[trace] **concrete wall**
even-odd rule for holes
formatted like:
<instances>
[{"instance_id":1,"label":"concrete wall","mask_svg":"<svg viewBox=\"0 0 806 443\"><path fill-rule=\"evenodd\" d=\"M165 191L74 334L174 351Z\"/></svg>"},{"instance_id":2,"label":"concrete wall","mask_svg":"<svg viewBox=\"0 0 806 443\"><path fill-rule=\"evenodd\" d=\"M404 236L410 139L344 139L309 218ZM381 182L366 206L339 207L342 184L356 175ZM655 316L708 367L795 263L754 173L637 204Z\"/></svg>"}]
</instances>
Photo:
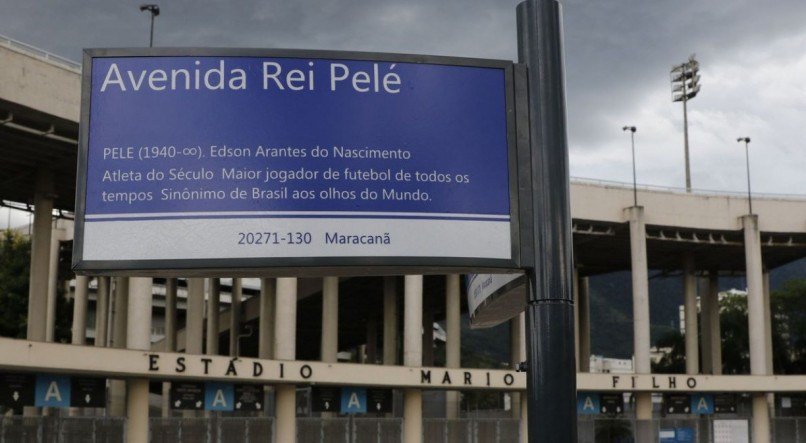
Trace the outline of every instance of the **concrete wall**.
<instances>
[{"instance_id":1,"label":"concrete wall","mask_svg":"<svg viewBox=\"0 0 806 443\"><path fill-rule=\"evenodd\" d=\"M679 228L736 231L742 228L740 217L748 212L748 200L737 195L723 195L638 189L638 204L644 207L645 223L649 225L674 227ZM627 222L626 214L623 209L633 205L632 188L606 184L571 181L571 212L574 219L620 223ZM768 196L753 197L753 212L759 215L760 231L771 233L806 233L806 196L799 198L772 198Z\"/></svg>"},{"instance_id":2,"label":"concrete wall","mask_svg":"<svg viewBox=\"0 0 806 443\"><path fill-rule=\"evenodd\" d=\"M80 110L80 72L76 69L55 61L50 61L43 57L8 45L0 42L0 99L19 104L58 117L71 121L78 122Z\"/></svg>"}]
</instances>

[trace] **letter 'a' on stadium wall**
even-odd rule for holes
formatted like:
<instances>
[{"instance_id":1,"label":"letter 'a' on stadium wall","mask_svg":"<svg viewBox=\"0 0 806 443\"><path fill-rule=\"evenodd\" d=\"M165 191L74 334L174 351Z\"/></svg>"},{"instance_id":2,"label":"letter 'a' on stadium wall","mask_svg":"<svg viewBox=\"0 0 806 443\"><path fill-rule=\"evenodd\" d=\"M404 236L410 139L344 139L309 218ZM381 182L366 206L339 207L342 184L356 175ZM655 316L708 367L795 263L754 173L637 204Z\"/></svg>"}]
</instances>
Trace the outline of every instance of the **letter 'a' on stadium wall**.
<instances>
[{"instance_id":1,"label":"letter 'a' on stadium wall","mask_svg":"<svg viewBox=\"0 0 806 443\"><path fill-rule=\"evenodd\" d=\"M506 272L520 267L513 63L507 61L407 55L317 51L228 49L86 49L83 70L82 111L77 191L74 269L80 273L144 275L212 275L224 271L238 276L314 274L378 275L393 272Z\"/></svg>"}]
</instances>

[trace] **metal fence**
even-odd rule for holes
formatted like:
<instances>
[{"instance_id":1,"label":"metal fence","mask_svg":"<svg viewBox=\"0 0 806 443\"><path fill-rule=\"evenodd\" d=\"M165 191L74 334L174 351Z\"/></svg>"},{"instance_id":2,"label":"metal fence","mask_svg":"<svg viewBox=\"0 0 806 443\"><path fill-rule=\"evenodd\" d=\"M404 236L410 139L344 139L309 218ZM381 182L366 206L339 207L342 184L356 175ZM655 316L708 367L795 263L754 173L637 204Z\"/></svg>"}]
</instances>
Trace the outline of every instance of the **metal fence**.
<instances>
[{"instance_id":1,"label":"metal fence","mask_svg":"<svg viewBox=\"0 0 806 443\"><path fill-rule=\"evenodd\" d=\"M199 418L177 418L151 418L150 423L150 441L154 443L224 443L233 442L256 443L272 443L274 419L267 417L221 417Z\"/></svg>"},{"instance_id":2,"label":"metal fence","mask_svg":"<svg viewBox=\"0 0 806 443\"><path fill-rule=\"evenodd\" d=\"M54 54L31 45L15 40L3 35L0 35L0 46L3 46L25 52L36 57L46 60L53 63L54 62L74 71L80 72L81 64L63 57Z\"/></svg>"},{"instance_id":3,"label":"metal fence","mask_svg":"<svg viewBox=\"0 0 806 443\"><path fill-rule=\"evenodd\" d=\"M692 189L690 193L685 188L669 186L646 184L639 184L635 187L640 190L645 191L653 191L668 192L682 194L689 194L693 193L698 195L721 196L744 198L748 194L744 191L712 190L710 189ZM633 185L632 183L611 180L580 177L575 177L571 176L570 180L572 184L589 184L615 188L619 188L632 189ZM766 199L789 200L806 200L806 194L770 193L759 193L753 192L753 197L758 197Z\"/></svg>"},{"instance_id":4,"label":"metal fence","mask_svg":"<svg viewBox=\"0 0 806 443\"><path fill-rule=\"evenodd\" d=\"M125 419L121 418L101 417L72 417L68 418L56 417L27 417L14 416L10 417L0 417L0 443L124 443L123 434Z\"/></svg>"},{"instance_id":5,"label":"metal fence","mask_svg":"<svg viewBox=\"0 0 806 443\"><path fill-rule=\"evenodd\" d=\"M423 426L424 442L453 443L457 442L468 443L517 443L519 439L519 419L474 418L465 419L423 419Z\"/></svg>"},{"instance_id":6,"label":"metal fence","mask_svg":"<svg viewBox=\"0 0 806 443\"><path fill-rule=\"evenodd\" d=\"M628 418L586 418L580 417L578 421L578 443L604 443L657 442L662 430L683 428L691 431L693 442L708 443L713 441L712 420L705 418L667 419L639 420Z\"/></svg>"},{"instance_id":7,"label":"metal fence","mask_svg":"<svg viewBox=\"0 0 806 443\"><path fill-rule=\"evenodd\" d=\"M772 441L779 443L806 443L806 418L791 418L780 417L772 419L772 432L773 436Z\"/></svg>"},{"instance_id":8,"label":"metal fence","mask_svg":"<svg viewBox=\"0 0 806 443\"><path fill-rule=\"evenodd\" d=\"M0 417L0 443L124 443L125 419L106 417L12 417ZM156 443L222 443L226 442L269 443L273 441L274 419L266 417L230 417L188 418L151 418L150 441ZM713 417L671 419L665 418L649 420L595 418L580 417L578 423L578 441L582 443L603 443L658 442L662 430L685 428L692 433L693 441L701 443L715 443ZM338 417L334 418L297 418L298 443L398 443L402 441L402 418L352 418ZM423 419L423 441L431 443L514 443L519 441L519 420L504 418L464 418L455 420L439 419ZM772 418L772 441L779 443L806 443L806 418L779 418ZM737 418L746 421L750 430L750 418Z\"/></svg>"}]
</instances>

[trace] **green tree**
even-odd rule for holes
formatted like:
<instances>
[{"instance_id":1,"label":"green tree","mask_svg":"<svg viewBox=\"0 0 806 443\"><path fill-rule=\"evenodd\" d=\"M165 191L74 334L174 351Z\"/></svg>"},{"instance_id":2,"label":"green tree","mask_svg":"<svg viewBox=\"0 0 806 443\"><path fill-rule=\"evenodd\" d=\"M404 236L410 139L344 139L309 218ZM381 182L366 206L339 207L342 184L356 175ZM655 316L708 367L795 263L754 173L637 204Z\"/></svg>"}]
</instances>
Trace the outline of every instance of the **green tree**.
<instances>
[{"instance_id":1,"label":"green tree","mask_svg":"<svg viewBox=\"0 0 806 443\"><path fill-rule=\"evenodd\" d=\"M657 348L670 348L670 352L665 355L656 363L651 364L653 373L665 373L676 374L685 373L685 337L677 330L671 330L660 337L655 344Z\"/></svg>"},{"instance_id":2,"label":"green tree","mask_svg":"<svg viewBox=\"0 0 806 443\"><path fill-rule=\"evenodd\" d=\"M772 326L773 332L774 366L776 373L789 374L806 374L806 279L787 281L780 290L773 293L771 297Z\"/></svg>"},{"instance_id":3,"label":"green tree","mask_svg":"<svg viewBox=\"0 0 806 443\"><path fill-rule=\"evenodd\" d=\"M720 324L722 347L722 370L724 374L746 374L750 373L749 352L749 344L747 310L747 299L745 295L731 294L720 300Z\"/></svg>"},{"instance_id":4,"label":"green tree","mask_svg":"<svg viewBox=\"0 0 806 443\"><path fill-rule=\"evenodd\" d=\"M24 338L26 334L26 324L29 281L30 242L26 239L10 230L5 230L0 239L0 336L19 338Z\"/></svg>"},{"instance_id":5,"label":"green tree","mask_svg":"<svg viewBox=\"0 0 806 443\"><path fill-rule=\"evenodd\" d=\"M770 302L773 351L773 366L776 374L806 374L806 280L789 280L781 290L772 292ZM745 295L731 294L720 300L720 319L723 374L748 374L750 370L747 301ZM663 357L657 365L653 365L653 371L660 373L683 373L685 368L685 345L684 336L675 331L664 336L656 342L659 347L671 347L670 353Z\"/></svg>"},{"instance_id":6,"label":"green tree","mask_svg":"<svg viewBox=\"0 0 806 443\"><path fill-rule=\"evenodd\" d=\"M27 331L27 313L28 305L30 257L31 244L28 239L10 230L0 232L0 337L25 338ZM58 261L56 320L54 335L55 341L65 342L70 341L72 313L72 301L67 301L64 295L65 281L74 277L70 269L70 251L69 244L63 242Z\"/></svg>"}]
</instances>

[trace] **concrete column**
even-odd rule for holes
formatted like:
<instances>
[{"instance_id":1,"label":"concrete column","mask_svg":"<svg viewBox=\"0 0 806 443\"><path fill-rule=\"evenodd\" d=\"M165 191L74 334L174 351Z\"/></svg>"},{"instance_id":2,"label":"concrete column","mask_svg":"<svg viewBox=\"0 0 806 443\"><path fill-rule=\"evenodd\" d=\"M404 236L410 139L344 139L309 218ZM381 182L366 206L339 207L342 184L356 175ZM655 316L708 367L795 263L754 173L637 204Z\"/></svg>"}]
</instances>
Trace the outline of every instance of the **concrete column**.
<instances>
[{"instance_id":1,"label":"concrete column","mask_svg":"<svg viewBox=\"0 0 806 443\"><path fill-rule=\"evenodd\" d=\"M130 288L129 277L116 277L114 280L115 285L112 312L112 336L111 347L123 349L126 348L127 338L128 308L128 303Z\"/></svg>"},{"instance_id":2,"label":"concrete column","mask_svg":"<svg viewBox=\"0 0 806 443\"><path fill-rule=\"evenodd\" d=\"M29 296L27 316L27 339L34 341L46 341L47 306L51 243L51 228L53 204L53 181L52 172L47 170L38 170L36 180L36 187L34 197L34 209L29 280Z\"/></svg>"},{"instance_id":3,"label":"concrete column","mask_svg":"<svg viewBox=\"0 0 806 443\"><path fill-rule=\"evenodd\" d=\"M706 374L713 374L713 353L712 348L713 320L711 316L712 306L713 300L709 291L709 280L701 277L698 281L698 289L700 305L700 329L701 333L700 348L701 373Z\"/></svg>"},{"instance_id":4,"label":"concrete column","mask_svg":"<svg viewBox=\"0 0 806 443\"><path fill-rule=\"evenodd\" d=\"M648 267L646 243L646 235L643 206L634 206L627 209L630 229L631 269L633 297L634 358L635 362L635 373L642 374L651 374L650 345L650 325L648 279ZM636 418L640 420L647 420L652 418L652 410L651 393L637 393L636 398Z\"/></svg>"},{"instance_id":5,"label":"concrete column","mask_svg":"<svg viewBox=\"0 0 806 443\"><path fill-rule=\"evenodd\" d=\"M770 275L768 271L764 271L762 278L763 285L764 305L765 309L764 318L765 325L764 330L766 345L767 374L774 374L773 344L772 335L772 315L771 308L770 279Z\"/></svg>"},{"instance_id":6,"label":"concrete column","mask_svg":"<svg viewBox=\"0 0 806 443\"><path fill-rule=\"evenodd\" d=\"M767 374L774 374L773 344L772 335L772 316L770 300L770 279L769 272L765 269L763 276L763 287L765 311L765 330L766 352ZM773 393L768 393L766 396L771 417L775 418L775 402Z\"/></svg>"},{"instance_id":7,"label":"concrete column","mask_svg":"<svg viewBox=\"0 0 806 443\"><path fill-rule=\"evenodd\" d=\"M456 274L446 275L446 367L451 368L457 368L461 367L461 325L460 321L461 315L460 280L460 275ZM446 391L446 418L451 419L459 419L460 403L459 391Z\"/></svg>"},{"instance_id":8,"label":"concrete column","mask_svg":"<svg viewBox=\"0 0 806 443\"><path fill-rule=\"evenodd\" d=\"M265 359L271 359L275 357L273 352L274 342L275 293L276 281L272 278L261 278L261 290L260 294L258 342L258 358ZM272 386L264 386L263 405L270 405L271 397ZM269 407L264 407L263 415L268 415L271 411Z\"/></svg>"},{"instance_id":9,"label":"concrete column","mask_svg":"<svg viewBox=\"0 0 806 443\"><path fill-rule=\"evenodd\" d=\"M398 337L397 302L396 285L396 277L386 276L383 281L384 312L383 325L383 365L397 365Z\"/></svg>"},{"instance_id":10,"label":"concrete column","mask_svg":"<svg viewBox=\"0 0 806 443\"><path fill-rule=\"evenodd\" d=\"M323 279L322 300L322 315L321 348L320 352L322 361L330 363L337 361L338 345L338 334L339 284L338 277L326 277Z\"/></svg>"},{"instance_id":11,"label":"concrete column","mask_svg":"<svg viewBox=\"0 0 806 443\"><path fill-rule=\"evenodd\" d=\"M689 254L684 257L683 264L684 272L683 276L684 298L685 307L684 311L685 315L685 338L686 370L686 374L695 374L699 373L698 324L697 291L697 279L695 273L693 257Z\"/></svg>"},{"instance_id":12,"label":"concrete column","mask_svg":"<svg viewBox=\"0 0 806 443\"><path fill-rule=\"evenodd\" d=\"M434 366L434 330L433 326L434 322L434 314L433 309L430 304L424 306L422 317L423 326L422 333L422 366Z\"/></svg>"},{"instance_id":13,"label":"concrete column","mask_svg":"<svg viewBox=\"0 0 806 443\"><path fill-rule=\"evenodd\" d=\"M95 346L106 347L108 340L108 323L110 287L111 285L110 277L97 277L96 301L95 324Z\"/></svg>"},{"instance_id":14,"label":"concrete column","mask_svg":"<svg viewBox=\"0 0 806 443\"><path fill-rule=\"evenodd\" d=\"M54 227L51 232L49 258L48 281L47 304L46 333L46 341L50 342L54 342L57 298L59 258L60 241L64 230Z\"/></svg>"},{"instance_id":15,"label":"concrete column","mask_svg":"<svg viewBox=\"0 0 806 443\"><path fill-rule=\"evenodd\" d=\"M71 344L84 345L86 340L86 321L87 311L88 289L89 277L77 275L76 278L74 296L74 302L72 324Z\"/></svg>"},{"instance_id":16,"label":"concrete column","mask_svg":"<svg viewBox=\"0 0 806 443\"><path fill-rule=\"evenodd\" d=\"M720 322L719 289L719 279L717 271L709 272L708 297L710 300L708 314L710 326L710 349L712 373L715 375L722 375L722 369L721 329Z\"/></svg>"},{"instance_id":17,"label":"concrete column","mask_svg":"<svg viewBox=\"0 0 806 443\"><path fill-rule=\"evenodd\" d=\"M404 348L403 355L404 365L412 367L422 366L423 356L423 336L422 332L423 322L423 275L406 275L405 278L404 299ZM418 389L405 389L404 394L404 410L403 443L422 443L422 392Z\"/></svg>"},{"instance_id":18,"label":"concrete column","mask_svg":"<svg viewBox=\"0 0 806 443\"><path fill-rule=\"evenodd\" d=\"M590 304L589 277L583 277L578 280L579 292L578 308L579 316L579 321L578 325L579 333L579 345L578 364L579 372L590 372Z\"/></svg>"},{"instance_id":19,"label":"concrete column","mask_svg":"<svg viewBox=\"0 0 806 443\"><path fill-rule=\"evenodd\" d=\"M187 278L186 318L185 337L185 352L189 354L203 354L203 346L204 306L204 278Z\"/></svg>"},{"instance_id":20,"label":"concrete column","mask_svg":"<svg viewBox=\"0 0 806 443\"><path fill-rule=\"evenodd\" d=\"M240 278L232 278L231 297L231 315L229 345L230 356L237 356L239 353L239 336L241 329L241 313L242 291L242 282Z\"/></svg>"},{"instance_id":21,"label":"concrete column","mask_svg":"<svg viewBox=\"0 0 806 443\"><path fill-rule=\"evenodd\" d=\"M765 319L765 308L763 286L763 268L761 250L760 234L758 226L758 219L756 215L747 215L742 217L744 236L746 267L748 316L749 344L751 375L764 375L768 373L767 356L767 347ZM770 416L765 393L753 394L752 442L757 443L770 442Z\"/></svg>"},{"instance_id":22,"label":"concrete column","mask_svg":"<svg viewBox=\"0 0 806 443\"><path fill-rule=\"evenodd\" d=\"M297 278L278 278L276 282L276 295L275 340L274 344L275 360L295 360L296 356L297 287ZM294 385L286 384L281 384L276 387L275 407L276 411L275 426L275 442L296 442L296 391Z\"/></svg>"},{"instance_id":23,"label":"concrete column","mask_svg":"<svg viewBox=\"0 0 806 443\"><path fill-rule=\"evenodd\" d=\"M164 349L167 353L176 351L176 343L177 301L177 278L167 278L165 284L165 336L164 341L165 345ZM162 417L171 417L170 394L170 382L162 382Z\"/></svg>"},{"instance_id":24,"label":"concrete column","mask_svg":"<svg viewBox=\"0 0 806 443\"><path fill-rule=\"evenodd\" d=\"M206 346L206 354L211 355L217 355L219 352L219 324L220 302L220 278L209 278L208 283L209 291L207 301Z\"/></svg>"},{"instance_id":25,"label":"concrete column","mask_svg":"<svg viewBox=\"0 0 806 443\"><path fill-rule=\"evenodd\" d=\"M77 275L75 281L75 286L73 300L74 300L71 335L71 343L75 345L84 345L86 340L86 320L88 292L88 277ZM79 408L70 408L68 413L70 417L79 415Z\"/></svg>"},{"instance_id":26,"label":"concrete column","mask_svg":"<svg viewBox=\"0 0 806 443\"><path fill-rule=\"evenodd\" d=\"M274 323L275 307L275 279L269 278L261 278L260 306L259 325L259 342L258 357L262 359L269 359L273 358Z\"/></svg>"},{"instance_id":27,"label":"concrete column","mask_svg":"<svg viewBox=\"0 0 806 443\"><path fill-rule=\"evenodd\" d=\"M383 365L398 365L398 345L399 341L398 334L398 320L397 297L397 277L391 276L387 276L383 278L383 345ZM386 417L393 417L393 413L388 413Z\"/></svg>"},{"instance_id":28,"label":"concrete column","mask_svg":"<svg viewBox=\"0 0 806 443\"><path fill-rule=\"evenodd\" d=\"M186 281L187 286L185 340L185 353L198 355L203 353L204 329L205 287L205 278L188 278ZM195 411L187 411L182 411L183 417L188 418L197 417L199 414Z\"/></svg>"},{"instance_id":29,"label":"concrete column","mask_svg":"<svg viewBox=\"0 0 806 443\"><path fill-rule=\"evenodd\" d=\"M513 370L517 370L521 362L525 360L521 354L521 323L522 317L520 315L513 317L510 321L510 366ZM512 406L511 411L513 420L520 418L521 412L521 403L520 405L521 392L514 392L510 393L512 401L511 404Z\"/></svg>"},{"instance_id":30,"label":"concrete column","mask_svg":"<svg viewBox=\"0 0 806 443\"><path fill-rule=\"evenodd\" d=\"M128 328L128 307L130 287L130 281L128 277L116 277L114 280L115 284L111 326L112 324L112 338L111 347L123 349L126 348ZM125 416L126 412L126 385L124 380L118 379L111 379L109 389L109 414L113 416Z\"/></svg>"},{"instance_id":31,"label":"concrete column","mask_svg":"<svg viewBox=\"0 0 806 443\"><path fill-rule=\"evenodd\" d=\"M177 328L177 292L178 284L176 278L167 278L165 284L165 351L170 352L176 351L177 343L176 344Z\"/></svg>"},{"instance_id":32,"label":"concrete column","mask_svg":"<svg viewBox=\"0 0 806 443\"><path fill-rule=\"evenodd\" d=\"M376 318L372 317L367 320L366 331L366 363L371 364L377 364L377 323Z\"/></svg>"},{"instance_id":33,"label":"concrete column","mask_svg":"<svg viewBox=\"0 0 806 443\"><path fill-rule=\"evenodd\" d=\"M152 278L131 278L129 284L129 291L127 317L127 345L129 349L144 350L149 350L151 345ZM148 409L149 384L147 379L128 379L127 384L127 422L125 428L126 443L147 443L149 436Z\"/></svg>"}]
</instances>

